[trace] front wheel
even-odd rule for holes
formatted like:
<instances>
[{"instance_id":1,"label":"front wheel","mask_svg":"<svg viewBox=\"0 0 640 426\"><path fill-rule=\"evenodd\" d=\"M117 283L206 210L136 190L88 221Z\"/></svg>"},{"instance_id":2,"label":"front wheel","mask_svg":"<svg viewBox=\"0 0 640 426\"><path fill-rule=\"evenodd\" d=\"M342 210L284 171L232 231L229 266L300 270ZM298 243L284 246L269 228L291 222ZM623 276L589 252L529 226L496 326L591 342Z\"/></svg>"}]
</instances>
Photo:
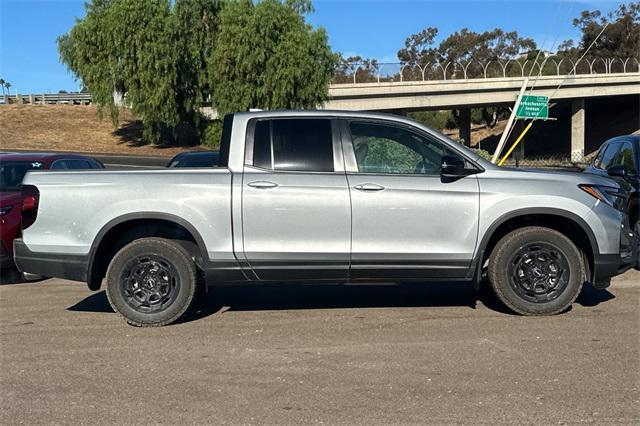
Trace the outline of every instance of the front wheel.
<instances>
[{"instance_id":1,"label":"front wheel","mask_svg":"<svg viewBox=\"0 0 640 426\"><path fill-rule=\"evenodd\" d=\"M182 316L192 304L197 288L197 267L187 251L179 244L171 240L159 238L143 238L131 242L116 253L107 270L107 297L113 309L124 317L128 323L138 326L160 326L172 323Z\"/></svg>"},{"instance_id":2,"label":"front wheel","mask_svg":"<svg viewBox=\"0 0 640 426\"><path fill-rule=\"evenodd\" d=\"M580 293L586 275L583 257L580 251L566 236L555 230L542 227L533 226L515 230L503 237L496 246L490 258L488 272L493 289L499 299L508 307L517 313L525 315L551 315L559 313L570 307Z\"/></svg>"}]
</instances>

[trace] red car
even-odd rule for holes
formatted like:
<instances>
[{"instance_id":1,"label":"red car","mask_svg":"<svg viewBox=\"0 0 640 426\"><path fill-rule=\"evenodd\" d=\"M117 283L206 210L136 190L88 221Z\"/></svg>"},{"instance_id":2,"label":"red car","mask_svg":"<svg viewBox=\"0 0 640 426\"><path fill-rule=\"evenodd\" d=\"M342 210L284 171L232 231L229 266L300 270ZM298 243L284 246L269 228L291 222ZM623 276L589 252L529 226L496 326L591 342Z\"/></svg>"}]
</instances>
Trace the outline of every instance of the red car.
<instances>
[{"instance_id":1,"label":"red car","mask_svg":"<svg viewBox=\"0 0 640 426\"><path fill-rule=\"evenodd\" d=\"M67 154L37 153L0 153L0 269L13 267L13 241L20 229L22 201L21 196L21 183L26 173L30 170L44 170L103 169L104 165L95 159L79 155Z\"/></svg>"}]
</instances>

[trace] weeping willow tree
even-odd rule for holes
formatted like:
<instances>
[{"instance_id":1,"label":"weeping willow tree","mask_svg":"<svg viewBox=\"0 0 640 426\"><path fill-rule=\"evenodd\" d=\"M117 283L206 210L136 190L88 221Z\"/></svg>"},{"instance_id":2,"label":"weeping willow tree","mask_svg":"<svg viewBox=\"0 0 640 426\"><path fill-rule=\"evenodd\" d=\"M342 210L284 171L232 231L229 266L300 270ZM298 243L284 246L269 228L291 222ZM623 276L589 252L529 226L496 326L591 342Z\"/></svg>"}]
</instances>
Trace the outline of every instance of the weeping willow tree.
<instances>
[{"instance_id":1,"label":"weeping willow tree","mask_svg":"<svg viewBox=\"0 0 640 426\"><path fill-rule=\"evenodd\" d=\"M195 130L198 136L209 135L210 126L206 126L200 114L200 107L211 100L220 113L246 110L252 107L273 109L315 107L326 98L329 84L338 57L330 51L325 30L315 30L305 22L304 15L312 9L309 0L264 0L255 4L248 0L230 1L206 0L93 0L86 4L86 15L66 34L57 39L61 60L91 93L101 113L108 112L115 125L119 121L119 97L124 96L124 102L144 123L143 139L148 142L176 141L178 130L187 125Z\"/></svg>"},{"instance_id":2,"label":"weeping willow tree","mask_svg":"<svg viewBox=\"0 0 640 426\"><path fill-rule=\"evenodd\" d=\"M214 86L213 97L214 103L220 113L246 110L250 108L273 109L314 108L327 98L328 87L339 58L329 47L327 35L323 28L315 29L305 22L304 14L312 10L310 1L292 0L284 2L273 0L265 0L255 3L249 0L228 2L220 13L219 28L211 62L210 75Z\"/></svg>"},{"instance_id":3,"label":"weeping willow tree","mask_svg":"<svg viewBox=\"0 0 640 426\"><path fill-rule=\"evenodd\" d=\"M214 41L221 2L214 0L144 0L94 0L86 5L86 16L78 20L70 32L58 38L58 46L61 59L90 92L101 113L107 110L115 125L119 120L119 98L124 95L124 102L144 124L143 137L145 141L154 143L169 139L175 141L178 127L183 124L199 129L201 120L199 107L211 95L211 85L206 72Z\"/></svg>"}]
</instances>

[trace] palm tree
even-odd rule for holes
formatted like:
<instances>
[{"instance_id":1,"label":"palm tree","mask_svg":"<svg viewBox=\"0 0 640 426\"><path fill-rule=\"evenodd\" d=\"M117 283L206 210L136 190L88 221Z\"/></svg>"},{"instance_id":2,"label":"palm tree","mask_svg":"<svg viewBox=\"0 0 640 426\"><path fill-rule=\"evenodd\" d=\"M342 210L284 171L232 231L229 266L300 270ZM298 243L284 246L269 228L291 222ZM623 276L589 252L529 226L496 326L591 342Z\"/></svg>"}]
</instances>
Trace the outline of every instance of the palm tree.
<instances>
[{"instance_id":1,"label":"palm tree","mask_svg":"<svg viewBox=\"0 0 640 426\"><path fill-rule=\"evenodd\" d=\"M10 94L9 88L10 90L11 84L9 82L5 82L5 84L4 85L7 91L7 94Z\"/></svg>"},{"instance_id":2,"label":"palm tree","mask_svg":"<svg viewBox=\"0 0 640 426\"><path fill-rule=\"evenodd\" d=\"M6 84L5 80L0 78L0 86L2 86L2 90L4 96L5 93L5 82Z\"/></svg>"}]
</instances>

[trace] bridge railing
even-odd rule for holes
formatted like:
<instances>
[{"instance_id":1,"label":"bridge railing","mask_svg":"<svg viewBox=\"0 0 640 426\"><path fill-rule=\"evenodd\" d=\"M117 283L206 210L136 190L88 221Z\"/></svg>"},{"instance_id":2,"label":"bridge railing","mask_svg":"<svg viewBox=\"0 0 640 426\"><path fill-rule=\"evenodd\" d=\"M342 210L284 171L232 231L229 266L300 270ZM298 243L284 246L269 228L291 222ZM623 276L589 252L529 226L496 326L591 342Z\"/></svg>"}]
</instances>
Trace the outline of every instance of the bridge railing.
<instances>
[{"instance_id":1,"label":"bridge railing","mask_svg":"<svg viewBox=\"0 0 640 426\"><path fill-rule=\"evenodd\" d=\"M540 75L547 76L581 75L623 73L640 73L640 61L637 57L621 58L616 57L608 58L570 58L548 57L537 61L524 59L513 59L489 61L483 62L474 60L449 62L430 62L426 63L408 62L378 62L374 60L365 62L345 62L339 65L334 76L333 84L348 84L417 81L438 81L536 76Z\"/></svg>"},{"instance_id":2,"label":"bridge railing","mask_svg":"<svg viewBox=\"0 0 640 426\"><path fill-rule=\"evenodd\" d=\"M28 104L39 104L43 105L58 104L85 105L89 105L92 101L92 97L90 93L57 93L55 94L32 94L22 95L20 94L0 96L0 103L9 104L9 103Z\"/></svg>"}]
</instances>

